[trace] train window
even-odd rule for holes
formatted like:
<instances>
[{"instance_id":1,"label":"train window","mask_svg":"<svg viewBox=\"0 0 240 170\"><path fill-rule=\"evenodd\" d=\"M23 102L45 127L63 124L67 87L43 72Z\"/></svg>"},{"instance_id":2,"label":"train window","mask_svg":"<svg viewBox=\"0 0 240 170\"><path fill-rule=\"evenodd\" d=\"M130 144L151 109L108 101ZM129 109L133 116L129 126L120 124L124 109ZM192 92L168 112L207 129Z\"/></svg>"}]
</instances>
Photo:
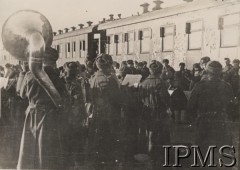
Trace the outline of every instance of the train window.
<instances>
[{"instance_id":1,"label":"train window","mask_svg":"<svg viewBox=\"0 0 240 170\"><path fill-rule=\"evenodd\" d=\"M239 45L240 27L240 15L239 13L237 14L233 14L221 17L219 20L219 27L221 35L220 40L221 44L219 45L223 48L226 47L234 47Z\"/></svg>"},{"instance_id":2,"label":"train window","mask_svg":"<svg viewBox=\"0 0 240 170\"><path fill-rule=\"evenodd\" d=\"M174 43L175 30L175 26L173 25L174 26L170 26L162 27L160 29L160 35L162 42L162 51L164 52L168 52L173 51Z\"/></svg>"},{"instance_id":3,"label":"train window","mask_svg":"<svg viewBox=\"0 0 240 170\"><path fill-rule=\"evenodd\" d=\"M151 29L142 29L144 30L140 30L138 33L138 38L140 42L140 52L143 53L148 53L150 50L151 32Z\"/></svg>"},{"instance_id":4,"label":"train window","mask_svg":"<svg viewBox=\"0 0 240 170\"><path fill-rule=\"evenodd\" d=\"M203 25L202 21L192 21L194 22L186 23L186 32L188 35L188 50L200 50L202 46L202 37Z\"/></svg>"},{"instance_id":5,"label":"train window","mask_svg":"<svg viewBox=\"0 0 240 170\"><path fill-rule=\"evenodd\" d=\"M56 48L57 52L60 53L60 45L57 45Z\"/></svg>"},{"instance_id":6,"label":"train window","mask_svg":"<svg viewBox=\"0 0 240 170\"><path fill-rule=\"evenodd\" d=\"M114 41L114 36L113 35L109 35L108 38L107 42L108 40L107 48L108 54L113 55Z\"/></svg>"},{"instance_id":7,"label":"train window","mask_svg":"<svg viewBox=\"0 0 240 170\"><path fill-rule=\"evenodd\" d=\"M82 47L83 47L82 50L85 51L85 43L86 45L85 40L83 40L82 44L83 42Z\"/></svg>"},{"instance_id":8,"label":"train window","mask_svg":"<svg viewBox=\"0 0 240 170\"><path fill-rule=\"evenodd\" d=\"M70 52L71 50L71 48L70 43L67 43L67 52Z\"/></svg>"},{"instance_id":9,"label":"train window","mask_svg":"<svg viewBox=\"0 0 240 170\"><path fill-rule=\"evenodd\" d=\"M79 46L80 52L82 49L82 41L78 42L80 43Z\"/></svg>"},{"instance_id":10,"label":"train window","mask_svg":"<svg viewBox=\"0 0 240 170\"><path fill-rule=\"evenodd\" d=\"M132 30L132 32L130 32L126 35L128 35L127 38L128 38L126 44L127 42L127 54L133 54L134 52L134 46L135 34Z\"/></svg>"},{"instance_id":11,"label":"train window","mask_svg":"<svg viewBox=\"0 0 240 170\"><path fill-rule=\"evenodd\" d=\"M73 50L75 53L76 49L76 42L73 42Z\"/></svg>"},{"instance_id":12,"label":"train window","mask_svg":"<svg viewBox=\"0 0 240 170\"><path fill-rule=\"evenodd\" d=\"M128 40L128 33L125 33L124 36L124 42L127 42Z\"/></svg>"},{"instance_id":13,"label":"train window","mask_svg":"<svg viewBox=\"0 0 240 170\"><path fill-rule=\"evenodd\" d=\"M121 48L122 38L122 34L117 34L119 35L115 35L114 38L115 43L116 47L116 55L121 55Z\"/></svg>"}]
</instances>

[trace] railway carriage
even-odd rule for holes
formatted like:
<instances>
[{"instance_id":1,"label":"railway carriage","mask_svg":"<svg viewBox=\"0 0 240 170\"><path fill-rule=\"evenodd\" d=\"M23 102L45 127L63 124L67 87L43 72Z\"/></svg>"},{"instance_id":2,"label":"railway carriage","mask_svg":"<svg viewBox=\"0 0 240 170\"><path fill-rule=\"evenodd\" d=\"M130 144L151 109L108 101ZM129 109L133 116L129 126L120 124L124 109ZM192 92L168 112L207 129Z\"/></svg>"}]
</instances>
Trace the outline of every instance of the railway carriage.
<instances>
[{"instance_id":1,"label":"railway carriage","mask_svg":"<svg viewBox=\"0 0 240 170\"><path fill-rule=\"evenodd\" d=\"M223 1L209 0L195 0L195 1L176 6L153 11L130 17L105 23L98 26L98 30L106 30L107 38L106 52L112 55L115 60L120 61L128 59L143 60L149 61L153 59L156 59L160 61L165 58L170 59L170 64L177 68L180 62L185 62L190 69L194 63L198 62L202 56L209 56L213 59L221 61L226 57L233 59L236 58L240 58L240 0L227 0Z\"/></svg>"},{"instance_id":2,"label":"railway carriage","mask_svg":"<svg viewBox=\"0 0 240 170\"><path fill-rule=\"evenodd\" d=\"M99 27L97 25L93 26L91 24L93 23L89 22L88 21L89 26L85 28L83 28L83 24L79 24L80 28L81 29L74 30L76 29L74 26L70 32L68 28L65 28L65 33L61 30L57 31L59 32L58 34L54 33L55 34L52 46L58 51L59 55L59 59L57 64L60 66L67 62L72 61L80 61L80 63L84 63L85 58L88 56L95 58L99 53L104 53L105 48L104 47L106 36L104 36L105 31L98 31L97 27Z\"/></svg>"}]
</instances>

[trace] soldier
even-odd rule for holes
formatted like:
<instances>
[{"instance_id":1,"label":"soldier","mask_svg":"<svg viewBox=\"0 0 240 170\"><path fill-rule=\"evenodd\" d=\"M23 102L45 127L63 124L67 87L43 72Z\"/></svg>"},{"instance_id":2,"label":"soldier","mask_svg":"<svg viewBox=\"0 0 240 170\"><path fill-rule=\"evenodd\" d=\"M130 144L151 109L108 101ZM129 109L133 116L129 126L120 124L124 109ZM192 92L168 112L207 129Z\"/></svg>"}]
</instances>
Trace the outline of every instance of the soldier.
<instances>
[{"instance_id":1,"label":"soldier","mask_svg":"<svg viewBox=\"0 0 240 170\"><path fill-rule=\"evenodd\" d=\"M170 65L169 67L169 61L168 59L164 59L163 61L164 67L163 65L163 70L161 76L161 77L166 83L168 87L170 86L172 81L173 81L174 77L175 71Z\"/></svg>"},{"instance_id":2,"label":"soldier","mask_svg":"<svg viewBox=\"0 0 240 170\"><path fill-rule=\"evenodd\" d=\"M147 62L145 61L141 62L143 63L143 67L142 72L143 79L147 78L150 74L149 68L147 66Z\"/></svg>"},{"instance_id":3,"label":"soldier","mask_svg":"<svg viewBox=\"0 0 240 170\"><path fill-rule=\"evenodd\" d=\"M143 62L139 62L138 65L138 67L137 72L142 75L142 77L141 82L146 79L149 75L150 73L149 74L149 69L148 68L144 66Z\"/></svg>"},{"instance_id":4,"label":"soldier","mask_svg":"<svg viewBox=\"0 0 240 170\"><path fill-rule=\"evenodd\" d=\"M17 82L16 89L16 93L18 97L17 96L16 107L16 113L15 111L16 117L16 123L15 137L15 145L16 151L15 155L18 156L17 154L19 153L19 147L21 139L22 131L24 123L25 113L26 110L28 106L28 100L26 99L21 99L20 96L20 91L22 84L23 81L26 74L29 70L29 67L27 62L23 62L21 66L22 66L22 70L19 74L19 76Z\"/></svg>"},{"instance_id":5,"label":"soldier","mask_svg":"<svg viewBox=\"0 0 240 170\"><path fill-rule=\"evenodd\" d=\"M190 81L190 86L189 90L191 91L194 87L196 83L198 83L201 79L201 72L202 70L199 63L195 63L193 66L192 74L191 83Z\"/></svg>"},{"instance_id":6,"label":"soldier","mask_svg":"<svg viewBox=\"0 0 240 170\"><path fill-rule=\"evenodd\" d=\"M137 74L137 70L134 66L134 64L133 60L129 60L128 59L127 64L126 74ZM138 63L138 62L137 61L137 63Z\"/></svg>"},{"instance_id":7,"label":"soldier","mask_svg":"<svg viewBox=\"0 0 240 170\"><path fill-rule=\"evenodd\" d=\"M181 90L185 91L189 90L190 83L191 79L191 75L190 71L185 68L185 63L181 63L179 64L180 70L176 72L175 71L174 80L178 81L178 85Z\"/></svg>"},{"instance_id":8,"label":"soldier","mask_svg":"<svg viewBox=\"0 0 240 170\"><path fill-rule=\"evenodd\" d=\"M59 125L60 121L60 116L62 116L46 92L39 84L34 78L32 73L28 72L24 78L20 92L20 96L24 99L28 97L29 105L26 111L26 116L23 130L18 163L17 169L62 169L62 145L61 134ZM58 54L56 50L47 46L44 56L45 71L48 75L58 91L64 96L63 92L67 91L66 90L65 86L62 84L60 79L54 70L53 66L55 65L58 58ZM65 126L62 123L61 126Z\"/></svg>"},{"instance_id":9,"label":"soldier","mask_svg":"<svg viewBox=\"0 0 240 170\"><path fill-rule=\"evenodd\" d=\"M211 61L210 57L206 56L207 57L202 57L200 61L200 66L202 69L201 74L200 72L201 75L201 79L207 79L206 69L207 63Z\"/></svg>"},{"instance_id":10,"label":"soldier","mask_svg":"<svg viewBox=\"0 0 240 170\"><path fill-rule=\"evenodd\" d=\"M140 136L141 142L147 141L144 146L140 147L143 152L150 154L152 159L156 164L163 163L163 157L164 153L162 149L162 145L169 145L170 141L169 118L167 114L167 109L169 109L170 103L170 97L168 93L166 85L160 77L161 72L163 67L161 63L153 62L150 66L150 74L139 86L139 93L141 100L143 104L143 107L140 120ZM147 131L147 138L145 141L146 135Z\"/></svg>"},{"instance_id":11,"label":"soldier","mask_svg":"<svg viewBox=\"0 0 240 170\"><path fill-rule=\"evenodd\" d=\"M83 90L81 80L84 80L82 79L77 79L78 71L78 65L74 62L69 62L66 67L66 72L67 74L65 78L67 90L70 95L70 103L69 103L71 107L69 115L68 123L69 127L68 136L69 156L69 160L69 164L73 166L75 165L79 165L83 159L83 146L84 142L83 133L83 128L84 128L87 116L86 113L84 99L83 94Z\"/></svg>"},{"instance_id":12,"label":"soldier","mask_svg":"<svg viewBox=\"0 0 240 170\"><path fill-rule=\"evenodd\" d=\"M228 109L233 99L233 94L231 86L227 83L221 80L222 66L218 61L212 61L207 64L206 68L206 72L208 79L201 80L194 88L191 94L190 99L188 104L189 112L190 116L196 121L197 130L196 143L200 148L202 153L207 153L208 147L212 145L216 146L218 148L224 145L228 145L231 146L232 142L231 130L229 128L227 124L229 120L229 111ZM215 163L218 162L219 154L215 149L214 159ZM210 169L216 170L220 168L214 167L210 167ZM202 168L207 170L207 167Z\"/></svg>"},{"instance_id":13,"label":"soldier","mask_svg":"<svg viewBox=\"0 0 240 170\"><path fill-rule=\"evenodd\" d=\"M234 100L235 102L232 113L232 118L235 122L236 121L239 119L239 108L240 92L240 73L239 75L240 65L239 67L240 61L238 59L234 59L236 60L233 60L233 66L230 70L228 76L229 77L227 83L228 81L231 85L232 86L235 99Z\"/></svg>"},{"instance_id":14,"label":"soldier","mask_svg":"<svg viewBox=\"0 0 240 170\"><path fill-rule=\"evenodd\" d=\"M92 122L91 123L89 129L90 152L92 156L94 155L96 159L96 168L99 169L104 168L105 164L107 166L118 160L116 152L116 145L118 136L117 133L120 130L118 129L120 114L120 95L119 86L117 81L115 77L111 75L111 63L109 63L111 56L104 54L99 55L96 60L96 65L98 70L90 81L91 93L91 102L93 106Z\"/></svg>"},{"instance_id":15,"label":"soldier","mask_svg":"<svg viewBox=\"0 0 240 170\"><path fill-rule=\"evenodd\" d=\"M122 80L124 79L126 75L127 63L126 61L122 61L121 66L119 71L120 71L119 75L119 79Z\"/></svg>"},{"instance_id":16,"label":"soldier","mask_svg":"<svg viewBox=\"0 0 240 170\"><path fill-rule=\"evenodd\" d=\"M235 98L236 96L237 98L237 94L239 90L239 72L240 68L239 63L240 65L240 60L236 59L234 60L233 61L233 67L230 69L229 74L229 82L232 86Z\"/></svg>"}]
</instances>

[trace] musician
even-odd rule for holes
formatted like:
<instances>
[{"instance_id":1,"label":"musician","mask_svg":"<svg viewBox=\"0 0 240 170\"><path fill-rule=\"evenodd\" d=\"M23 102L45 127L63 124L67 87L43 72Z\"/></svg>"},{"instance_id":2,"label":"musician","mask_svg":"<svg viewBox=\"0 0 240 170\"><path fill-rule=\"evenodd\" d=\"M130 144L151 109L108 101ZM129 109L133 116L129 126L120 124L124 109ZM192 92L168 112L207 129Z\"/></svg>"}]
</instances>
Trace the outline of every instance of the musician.
<instances>
[{"instance_id":1,"label":"musician","mask_svg":"<svg viewBox=\"0 0 240 170\"><path fill-rule=\"evenodd\" d=\"M239 110L240 94L240 71L239 73L240 69L240 60L238 59L234 59L233 62L233 66L230 70L228 76L228 81L231 85L232 86L235 99L234 100L235 102L234 107L232 113L232 119L236 121L238 121L240 116L239 115Z\"/></svg>"},{"instance_id":2,"label":"musician","mask_svg":"<svg viewBox=\"0 0 240 170\"><path fill-rule=\"evenodd\" d=\"M188 71L185 67L185 63L180 63L179 66L180 70L176 72L175 71L174 80L177 81L178 81L178 85L181 90L185 91L189 90L190 83L191 79L191 73L189 69Z\"/></svg>"},{"instance_id":3,"label":"musician","mask_svg":"<svg viewBox=\"0 0 240 170\"><path fill-rule=\"evenodd\" d=\"M196 83L198 83L201 79L201 72L202 70L199 63L195 63L194 65L193 63L192 78L191 79L190 86L189 90L191 91L194 87Z\"/></svg>"},{"instance_id":4,"label":"musician","mask_svg":"<svg viewBox=\"0 0 240 170\"><path fill-rule=\"evenodd\" d=\"M68 122L68 136L67 136L69 143L68 141L69 162L70 166L79 165L83 159L83 153L82 155L83 149L84 140L83 137L83 128L85 124L87 116L86 113L84 100L83 93L83 89L81 81L84 79L79 79L77 78L78 72L78 65L74 62L69 62L66 67L66 72L67 74L65 78L66 85L68 92L70 95L70 103L69 103L71 108L69 113Z\"/></svg>"},{"instance_id":5,"label":"musician","mask_svg":"<svg viewBox=\"0 0 240 170\"><path fill-rule=\"evenodd\" d=\"M170 105L170 97L165 83L160 77L163 67L161 63L157 62L153 62L150 66L150 74L139 86L139 94L141 98L142 104L143 102L143 107L140 120L140 141L141 143L147 140L147 142L141 147L141 151L146 153L150 155L152 159L156 164L160 162L163 163L163 160L162 160L164 153L162 149L162 145L169 145L170 143L169 118L167 114L167 110ZM147 131L147 139L145 139L146 133Z\"/></svg>"},{"instance_id":6,"label":"musician","mask_svg":"<svg viewBox=\"0 0 240 170\"><path fill-rule=\"evenodd\" d=\"M137 74L137 70L135 66L134 68L134 61L132 60L127 60L127 64L126 71L125 69L126 74ZM136 62L135 63L136 65Z\"/></svg>"},{"instance_id":7,"label":"musician","mask_svg":"<svg viewBox=\"0 0 240 170\"><path fill-rule=\"evenodd\" d=\"M219 62L215 61L210 61L206 67L206 72L208 79L201 80L200 82L196 84L191 94L190 99L188 105L189 113L190 115L196 123L197 131L195 144L200 147L202 153L206 153L210 145L214 145L218 148L224 145L228 145L231 146L232 140L231 131L226 123L229 121L229 107L233 99L233 92L231 86L227 83L221 80L222 66ZM219 157L219 153L215 149L215 163ZM209 169L216 170L220 168L214 167L210 167ZM207 167L202 168L207 170Z\"/></svg>"},{"instance_id":8,"label":"musician","mask_svg":"<svg viewBox=\"0 0 240 170\"><path fill-rule=\"evenodd\" d=\"M138 65L138 67L137 72L142 75L142 77L141 82L146 79L149 75L150 74L149 69L145 66L143 62L139 62Z\"/></svg>"},{"instance_id":9,"label":"musician","mask_svg":"<svg viewBox=\"0 0 240 170\"><path fill-rule=\"evenodd\" d=\"M206 56L204 57L202 57L200 61L200 66L202 70L200 74L201 76L202 81L203 79L207 79L207 74L206 69L207 63L211 61L210 57Z\"/></svg>"},{"instance_id":10,"label":"musician","mask_svg":"<svg viewBox=\"0 0 240 170\"><path fill-rule=\"evenodd\" d=\"M175 71L169 64L169 60L168 59L164 59L163 62L163 66L164 64L162 72L161 77L166 83L168 87L170 86L172 81L173 81L174 77Z\"/></svg>"},{"instance_id":11,"label":"musician","mask_svg":"<svg viewBox=\"0 0 240 170\"><path fill-rule=\"evenodd\" d=\"M112 57L106 54L102 54L96 58L96 65L98 70L90 81L91 95L91 102L93 106L92 120L89 128L89 132L90 152L92 157L95 161L96 168L104 168L104 166L112 166L114 162L116 162L118 154L116 154L116 146L118 135L119 129L118 129L120 114L120 104L119 106L121 95L120 97L119 85L115 77L111 73L112 65L110 58Z\"/></svg>"},{"instance_id":12,"label":"musician","mask_svg":"<svg viewBox=\"0 0 240 170\"><path fill-rule=\"evenodd\" d=\"M61 112L57 109L47 93L45 91L34 78L32 73L28 72L24 78L20 92L20 96L24 99L28 97L29 105L26 111L26 116L23 130L18 163L17 169L63 169L62 150L62 144L60 126L59 128ZM44 56L44 60L45 70L53 83L62 96L64 96L65 87L56 73L53 68L58 58L58 54L56 50L50 47L46 47L46 52Z\"/></svg>"}]
</instances>

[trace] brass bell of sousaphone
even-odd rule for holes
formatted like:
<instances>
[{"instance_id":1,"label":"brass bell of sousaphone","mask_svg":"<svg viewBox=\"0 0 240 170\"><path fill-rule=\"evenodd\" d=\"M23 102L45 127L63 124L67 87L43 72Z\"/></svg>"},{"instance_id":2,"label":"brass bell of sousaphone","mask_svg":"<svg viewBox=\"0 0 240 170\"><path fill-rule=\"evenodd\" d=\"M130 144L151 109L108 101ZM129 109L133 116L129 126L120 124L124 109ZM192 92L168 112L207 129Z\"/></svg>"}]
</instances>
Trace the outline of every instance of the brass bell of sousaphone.
<instances>
[{"instance_id":1,"label":"brass bell of sousaphone","mask_svg":"<svg viewBox=\"0 0 240 170\"><path fill-rule=\"evenodd\" d=\"M58 107L62 105L62 101L58 91L56 89L52 82L46 73L43 69L43 58L46 47L50 47L52 43L53 39L52 29L51 25L45 16L38 12L31 10L23 10L15 13L10 16L5 22L2 29L2 38L3 44L6 50L13 56L17 59L23 61L29 61L29 68L37 82L41 85L50 97L55 105Z\"/></svg>"}]
</instances>

